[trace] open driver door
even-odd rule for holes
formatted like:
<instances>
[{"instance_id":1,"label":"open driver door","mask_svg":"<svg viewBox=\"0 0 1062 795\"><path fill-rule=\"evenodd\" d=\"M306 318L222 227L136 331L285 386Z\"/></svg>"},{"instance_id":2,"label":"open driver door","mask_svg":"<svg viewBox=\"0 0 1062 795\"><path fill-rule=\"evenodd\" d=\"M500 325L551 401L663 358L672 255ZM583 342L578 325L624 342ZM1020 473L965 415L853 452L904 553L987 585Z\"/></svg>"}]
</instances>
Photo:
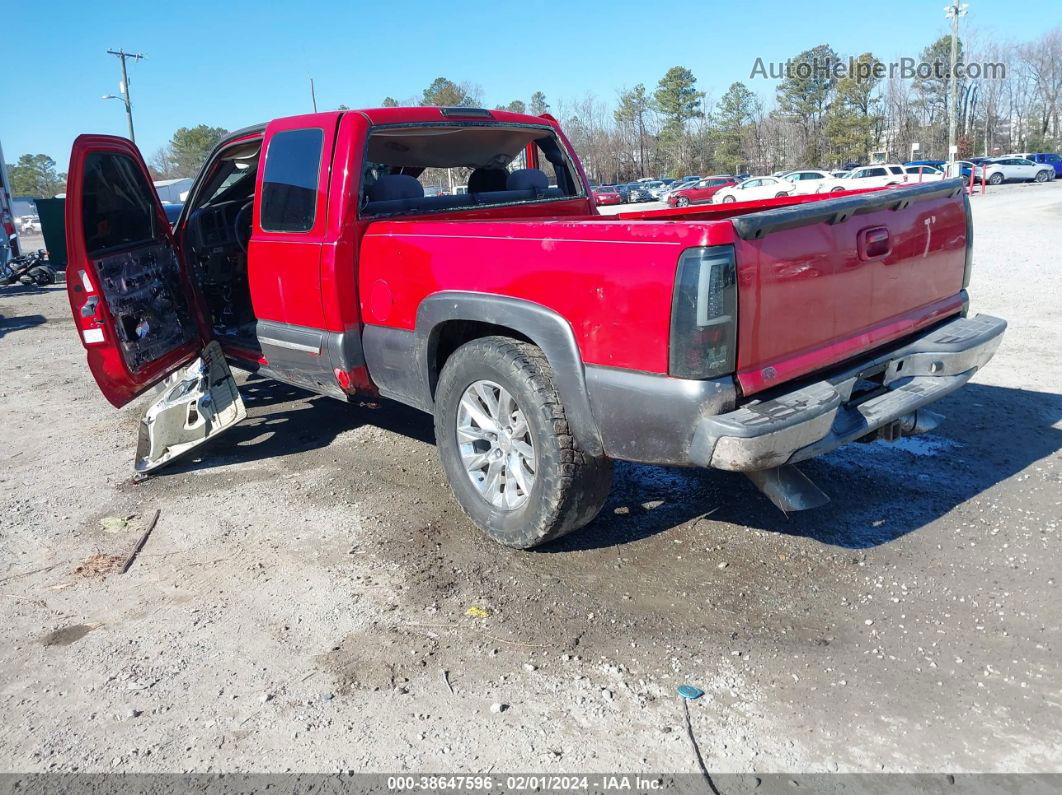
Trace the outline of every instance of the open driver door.
<instances>
[{"instance_id":1,"label":"open driver door","mask_svg":"<svg viewBox=\"0 0 1062 795\"><path fill-rule=\"evenodd\" d=\"M84 134L75 140L71 154L65 216L68 255L67 290L74 318L91 371L103 395L118 408L155 385L165 382L159 396L142 418L134 469L142 474L170 462L237 424L247 415L219 344L211 340L172 232L139 150L126 138Z\"/></svg>"}]
</instances>

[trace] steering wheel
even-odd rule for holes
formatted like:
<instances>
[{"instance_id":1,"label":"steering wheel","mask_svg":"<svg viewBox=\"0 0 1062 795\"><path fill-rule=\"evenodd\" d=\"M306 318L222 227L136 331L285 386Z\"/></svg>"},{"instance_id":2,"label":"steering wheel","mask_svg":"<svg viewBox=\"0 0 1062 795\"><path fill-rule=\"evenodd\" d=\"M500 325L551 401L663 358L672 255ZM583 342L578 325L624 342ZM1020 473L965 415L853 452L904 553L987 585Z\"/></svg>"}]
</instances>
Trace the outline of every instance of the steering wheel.
<instances>
[{"instance_id":1,"label":"steering wheel","mask_svg":"<svg viewBox=\"0 0 1062 795\"><path fill-rule=\"evenodd\" d=\"M239 210L235 216L234 221L234 235L236 243L245 255L248 251L248 246L251 235L251 219L249 216L254 204L253 199L246 202Z\"/></svg>"}]
</instances>

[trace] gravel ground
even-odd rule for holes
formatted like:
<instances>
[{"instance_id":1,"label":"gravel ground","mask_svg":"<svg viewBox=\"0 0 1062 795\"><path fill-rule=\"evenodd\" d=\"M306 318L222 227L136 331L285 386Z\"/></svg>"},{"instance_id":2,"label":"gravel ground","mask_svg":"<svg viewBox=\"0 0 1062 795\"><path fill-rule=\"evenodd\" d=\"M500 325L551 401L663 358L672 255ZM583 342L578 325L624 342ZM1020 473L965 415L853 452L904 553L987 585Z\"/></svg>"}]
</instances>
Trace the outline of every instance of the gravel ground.
<instances>
[{"instance_id":1,"label":"gravel ground","mask_svg":"<svg viewBox=\"0 0 1062 795\"><path fill-rule=\"evenodd\" d=\"M973 309L1008 317L1011 326L996 359L963 390L939 405L948 418L935 435L894 444L853 445L806 465L807 472L835 498L824 509L786 517L769 505L742 476L619 464L613 495L601 516L584 531L538 552L512 552L483 539L455 506L438 465L429 416L389 403L349 406L268 381L248 379L244 387L250 418L202 454L138 485L131 481L131 459L141 402L116 412L105 403L88 374L62 289L6 288L0 297L3 421L0 432L0 769L16 771L333 771L338 770L577 771L698 769L674 687L687 682L707 691L689 710L701 751L713 771L1059 771L1062 741L1060 647L1062 380L1062 289L1055 250L1062 233L1062 183L1002 188L973 199L976 233ZM128 574L107 573L116 556L125 557L156 508L162 517Z\"/></svg>"}]
</instances>

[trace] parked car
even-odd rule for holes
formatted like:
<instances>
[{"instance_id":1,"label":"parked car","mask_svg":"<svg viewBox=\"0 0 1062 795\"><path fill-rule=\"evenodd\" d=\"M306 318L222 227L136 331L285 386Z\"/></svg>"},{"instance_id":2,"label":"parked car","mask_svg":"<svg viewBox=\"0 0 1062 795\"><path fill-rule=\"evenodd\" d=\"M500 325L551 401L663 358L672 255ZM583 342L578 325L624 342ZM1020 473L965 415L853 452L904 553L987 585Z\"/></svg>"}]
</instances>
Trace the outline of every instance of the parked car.
<instances>
[{"instance_id":1,"label":"parked car","mask_svg":"<svg viewBox=\"0 0 1062 795\"><path fill-rule=\"evenodd\" d=\"M943 160L913 160L903 163L904 166L930 166L939 170L943 169L947 162Z\"/></svg>"},{"instance_id":2,"label":"parked car","mask_svg":"<svg viewBox=\"0 0 1062 795\"><path fill-rule=\"evenodd\" d=\"M677 180L670 178L664 178L659 180L659 184L650 189L654 199L660 200L669 191L671 187Z\"/></svg>"},{"instance_id":3,"label":"parked car","mask_svg":"<svg viewBox=\"0 0 1062 795\"><path fill-rule=\"evenodd\" d=\"M930 430L938 418L926 406L956 390L991 359L1005 331L1004 320L968 313L972 240L966 195L923 185L849 198L815 195L762 212L716 213L687 222L685 211L659 210L629 221L599 215L573 149L553 118L469 108L402 107L316 113L281 119L230 134L217 145L196 178L176 228L169 228L142 154L128 138L83 134L73 142L67 187L68 293L75 331L86 350L88 366L107 400L119 407L165 380L141 424L134 468L144 474L188 454L210 457L201 445L233 428L247 413L228 364L348 402L381 395L431 413L443 473L470 520L502 544L525 549L552 540L591 521L608 498L613 459L742 471L785 511L814 507L828 498L792 465L857 440L893 439ZM414 173L472 166L467 196L427 196ZM540 168L501 168L528 150Z\"/></svg>"},{"instance_id":4,"label":"parked car","mask_svg":"<svg viewBox=\"0 0 1062 795\"><path fill-rule=\"evenodd\" d=\"M983 180L992 185L997 185L1007 181L1027 181L1046 182L1053 178L1054 171L1052 167L1046 164L1039 164L1025 158L1015 157L1003 157L988 160L976 166L974 172L975 180Z\"/></svg>"},{"instance_id":5,"label":"parked car","mask_svg":"<svg viewBox=\"0 0 1062 795\"><path fill-rule=\"evenodd\" d=\"M1017 156L1027 159L1035 163L1050 166L1053 170L1053 174L1052 179L1062 177L1062 156L1055 153L1024 153L1019 155L1012 155L1007 157Z\"/></svg>"},{"instance_id":6,"label":"parked car","mask_svg":"<svg viewBox=\"0 0 1062 795\"><path fill-rule=\"evenodd\" d=\"M750 179L718 189L713 198L715 203L727 203L753 201L771 198L780 198L797 192L797 183L788 180L769 176L763 176Z\"/></svg>"},{"instance_id":7,"label":"parked car","mask_svg":"<svg viewBox=\"0 0 1062 795\"><path fill-rule=\"evenodd\" d=\"M944 179L945 175L944 171L930 165L922 164L920 165L905 165L904 170L907 175L907 181L913 183L924 182Z\"/></svg>"},{"instance_id":8,"label":"parked car","mask_svg":"<svg viewBox=\"0 0 1062 795\"><path fill-rule=\"evenodd\" d=\"M908 178L903 166L896 164L881 164L879 165L863 166L852 170L844 177L821 181L816 188L816 192L838 192L848 190L854 190L903 184Z\"/></svg>"},{"instance_id":9,"label":"parked car","mask_svg":"<svg viewBox=\"0 0 1062 795\"><path fill-rule=\"evenodd\" d=\"M831 171L830 174L833 178L840 179L846 178L851 171L845 170Z\"/></svg>"},{"instance_id":10,"label":"parked car","mask_svg":"<svg viewBox=\"0 0 1062 795\"><path fill-rule=\"evenodd\" d=\"M653 196L648 185L652 184L647 182L639 182L631 184L628 196L628 202L633 203L649 202L653 200Z\"/></svg>"},{"instance_id":11,"label":"parked car","mask_svg":"<svg viewBox=\"0 0 1062 795\"><path fill-rule=\"evenodd\" d=\"M669 193L666 200L669 206L676 207L684 207L690 205L710 202L717 191L724 187L735 185L736 181L734 177L727 175L717 175L702 179L696 183L682 187Z\"/></svg>"},{"instance_id":12,"label":"parked car","mask_svg":"<svg viewBox=\"0 0 1062 795\"><path fill-rule=\"evenodd\" d=\"M614 205L623 203L623 199L615 186L606 185L604 186L597 186L592 189L593 200L596 205Z\"/></svg>"},{"instance_id":13,"label":"parked car","mask_svg":"<svg viewBox=\"0 0 1062 795\"><path fill-rule=\"evenodd\" d=\"M746 172L743 172L735 174L735 179L739 181L743 181L747 179L751 178L751 174Z\"/></svg>"},{"instance_id":14,"label":"parked car","mask_svg":"<svg viewBox=\"0 0 1062 795\"><path fill-rule=\"evenodd\" d=\"M631 188L630 184L618 184L614 186L621 198L621 202L626 203L630 201L629 196Z\"/></svg>"},{"instance_id":15,"label":"parked car","mask_svg":"<svg viewBox=\"0 0 1062 795\"><path fill-rule=\"evenodd\" d=\"M828 181L834 178L829 172L825 171L810 169L803 170L794 170L783 175L783 179L793 184L795 194L808 194L818 192L818 187L824 180Z\"/></svg>"},{"instance_id":16,"label":"parked car","mask_svg":"<svg viewBox=\"0 0 1062 795\"><path fill-rule=\"evenodd\" d=\"M177 222L184 205L181 203L163 202L162 207L168 221L171 225Z\"/></svg>"}]
</instances>

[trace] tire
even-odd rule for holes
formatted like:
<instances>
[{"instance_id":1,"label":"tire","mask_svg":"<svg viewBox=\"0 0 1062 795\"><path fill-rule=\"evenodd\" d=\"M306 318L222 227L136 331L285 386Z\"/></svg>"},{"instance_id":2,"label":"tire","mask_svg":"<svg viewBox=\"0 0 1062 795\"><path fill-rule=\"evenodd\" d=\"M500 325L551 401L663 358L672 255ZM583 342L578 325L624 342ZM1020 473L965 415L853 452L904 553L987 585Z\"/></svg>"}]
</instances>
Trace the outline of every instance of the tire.
<instances>
[{"instance_id":1,"label":"tire","mask_svg":"<svg viewBox=\"0 0 1062 795\"><path fill-rule=\"evenodd\" d=\"M723 197L722 202L723 203L732 203L736 202L736 198L734 196L728 195Z\"/></svg>"},{"instance_id":2,"label":"tire","mask_svg":"<svg viewBox=\"0 0 1062 795\"><path fill-rule=\"evenodd\" d=\"M553 372L543 352L534 344L496 335L474 340L458 348L447 360L441 372L435 395L435 432L441 461L455 498L474 523L496 542L513 548L528 549L554 540L589 523L599 512L611 488L612 460L588 455L577 447L554 383ZM509 490L509 472L505 472L501 500L516 493L515 508L494 504L475 482L464 457L493 456L503 443L516 450L517 441L505 442L497 432L493 441L467 435L483 433L482 428L464 424L463 444L458 438L458 425L466 410L462 401L467 395L476 401L477 387L488 390L492 399L503 397L492 388L504 389L513 400L515 411L506 412L506 422L521 415L527 434L519 436L522 449L533 446L534 469L528 489ZM513 476L512 483L526 482L529 471L525 468L521 477ZM491 471L489 463L485 473L476 472L485 484ZM508 464L512 452L499 454ZM498 495L486 483L486 493ZM480 402L474 405L481 410L487 404Z\"/></svg>"},{"instance_id":3,"label":"tire","mask_svg":"<svg viewBox=\"0 0 1062 795\"><path fill-rule=\"evenodd\" d=\"M676 207L685 207L690 204L690 200L686 197L678 197L676 200Z\"/></svg>"},{"instance_id":4,"label":"tire","mask_svg":"<svg viewBox=\"0 0 1062 795\"><path fill-rule=\"evenodd\" d=\"M835 187L834 187L829 191L832 193L839 192L843 192L846 188L839 186Z\"/></svg>"},{"instance_id":5,"label":"tire","mask_svg":"<svg viewBox=\"0 0 1062 795\"><path fill-rule=\"evenodd\" d=\"M988 181L989 185L999 185L1004 181L1003 176L1000 172L996 172L989 176Z\"/></svg>"},{"instance_id":6,"label":"tire","mask_svg":"<svg viewBox=\"0 0 1062 795\"><path fill-rule=\"evenodd\" d=\"M787 196L788 194L785 192L779 192L775 194L775 198L782 198Z\"/></svg>"},{"instance_id":7,"label":"tire","mask_svg":"<svg viewBox=\"0 0 1062 795\"><path fill-rule=\"evenodd\" d=\"M1035 181L1039 183L1043 183L1049 181L1049 172L1045 170L1037 172L1035 177Z\"/></svg>"}]
</instances>

